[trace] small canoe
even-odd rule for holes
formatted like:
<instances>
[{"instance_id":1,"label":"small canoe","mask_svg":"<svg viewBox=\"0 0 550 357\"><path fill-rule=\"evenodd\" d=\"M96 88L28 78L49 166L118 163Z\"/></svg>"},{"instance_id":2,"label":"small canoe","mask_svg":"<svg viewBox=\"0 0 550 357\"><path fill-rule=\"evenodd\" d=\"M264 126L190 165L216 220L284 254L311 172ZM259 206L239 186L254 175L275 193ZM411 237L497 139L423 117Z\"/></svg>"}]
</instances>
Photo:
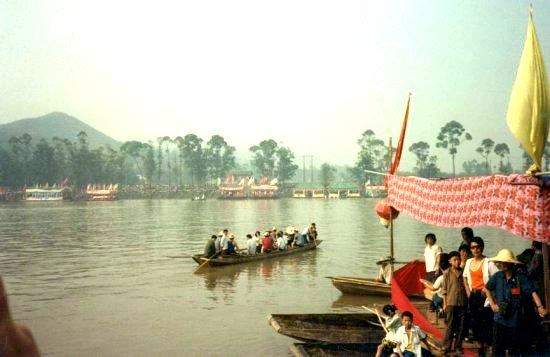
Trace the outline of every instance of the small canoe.
<instances>
[{"instance_id":1,"label":"small canoe","mask_svg":"<svg viewBox=\"0 0 550 357\"><path fill-rule=\"evenodd\" d=\"M334 286L344 294L363 295L377 295L391 297L391 285L386 283L376 281L376 280L368 278L352 277L326 277L331 279ZM413 294L408 297L424 298L424 294Z\"/></svg>"},{"instance_id":2,"label":"small canoe","mask_svg":"<svg viewBox=\"0 0 550 357\"><path fill-rule=\"evenodd\" d=\"M327 313L323 314L273 314L269 316L268 321L271 326L279 333L302 341L311 342L316 341L330 343L379 343L385 335L385 331L381 328L377 315L370 313Z\"/></svg>"},{"instance_id":3,"label":"small canoe","mask_svg":"<svg viewBox=\"0 0 550 357\"><path fill-rule=\"evenodd\" d=\"M316 342L317 343L295 343L290 346L290 350L295 357L333 356L351 357L358 356L371 356L375 355L378 343L341 344L320 343Z\"/></svg>"},{"instance_id":4,"label":"small canoe","mask_svg":"<svg viewBox=\"0 0 550 357\"><path fill-rule=\"evenodd\" d=\"M253 255L242 254L219 257L209 260L207 266L223 266L240 264L267 259L272 259L304 252L315 249L321 244L322 240L318 239L317 238L316 243L311 243L301 247L294 247L291 249L280 251L275 250L269 253L265 253ZM204 255L200 254L192 256L192 258L196 263L200 265L204 263L208 260Z\"/></svg>"}]
</instances>

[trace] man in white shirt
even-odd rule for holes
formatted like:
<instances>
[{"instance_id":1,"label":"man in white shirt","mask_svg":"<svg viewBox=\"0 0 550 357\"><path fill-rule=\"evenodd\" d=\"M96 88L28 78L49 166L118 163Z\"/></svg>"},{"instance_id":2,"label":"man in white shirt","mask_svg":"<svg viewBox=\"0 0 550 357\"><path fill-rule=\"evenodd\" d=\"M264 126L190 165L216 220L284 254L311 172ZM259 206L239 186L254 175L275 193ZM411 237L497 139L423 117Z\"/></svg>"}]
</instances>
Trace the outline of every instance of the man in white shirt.
<instances>
[{"instance_id":1,"label":"man in white shirt","mask_svg":"<svg viewBox=\"0 0 550 357\"><path fill-rule=\"evenodd\" d=\"M222 237L221 235L220 245L222 253L222 254L227 251L228 247L229 237L228 233L228 229L224 229L223 232Z\"/></svg>"},{"instance_id":2,"label":"man in white shirt","mask_svg":"<svg viewBox=\"0 0 550 357\"><path fill-rule=\"evenodd\" d=\"M277 234L277 238L276 242L277 246L277 249L281 251L286 250L286 240L284 236L282 231L279 231Z\"/></svg>"},{"instance_id":3,"label":"man in white shirt","mask_svg":"<svg viewBox=\"0 0 550 357\"><path fill-rule=\"evenodd\" d=\"M256 241L252 238L252 235L248 234L246 235L247 239L247 249L248 255L256 255L257 245Z\"/></svg>"},{"instance_id":4,"label":"man in white shirt","mask_svg":"<svg viewBox=\"0 0 550 357\"><path fill-rule=\"evenodd\" d=\"M431 233L427 233L425 237L425 241L426 245L425 249L424 254L426 269L426 275L425 279L433 283L439 274L440 273L439 262L440 256L443 250L436 243L437 240L435 234Z\"/></svg>"}]
</instances>

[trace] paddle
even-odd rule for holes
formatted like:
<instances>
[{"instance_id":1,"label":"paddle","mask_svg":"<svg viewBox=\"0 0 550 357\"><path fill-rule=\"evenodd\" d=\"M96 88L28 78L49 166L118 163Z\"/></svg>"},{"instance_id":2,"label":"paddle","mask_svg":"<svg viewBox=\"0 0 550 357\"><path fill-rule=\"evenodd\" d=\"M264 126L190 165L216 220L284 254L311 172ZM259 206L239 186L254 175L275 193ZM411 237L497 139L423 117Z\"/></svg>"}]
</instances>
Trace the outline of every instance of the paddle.
<instances>
[{"instance_id":1,"label":"paddle","mask_svg":"<svg viewBox=\"0 0 550 357\"><path fill-rule=\"evenodd\" d=\"M219 253L220 252L217 252L211 256L207 258L204 258L207 260L200 265L199 266L193 273L196 273L203 267L208 263L209 263L211 259L215 258Z\"/></svg>"},{"instance_id":2,"label":"paddle","mask_svg":"<svg viewBox=\"0 0 550 357\"><path fill-rule=\"evenodd\" d=\"M380 315L377 309L372 309L368 307L364 306L361 306L368 311L373 312L375 313L378 318L380 323L386 334L388 333L388 331L384 324Z\"/></svg>"}]
</instances>

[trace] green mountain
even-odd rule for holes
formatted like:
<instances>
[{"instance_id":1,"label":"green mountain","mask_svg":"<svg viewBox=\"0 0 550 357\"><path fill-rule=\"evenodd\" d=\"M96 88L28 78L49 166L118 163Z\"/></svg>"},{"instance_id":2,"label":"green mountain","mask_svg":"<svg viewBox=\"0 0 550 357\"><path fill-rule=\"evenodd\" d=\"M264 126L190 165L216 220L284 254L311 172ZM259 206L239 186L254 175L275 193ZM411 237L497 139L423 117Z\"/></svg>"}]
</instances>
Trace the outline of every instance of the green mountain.
<instances>
[{"instance_id":1,"label":"green mountain","mask_svg":"<svg viewBox=\"0 0 550 357\"><path fill-rule=\"evenodd\" d=\"M121 143L97 130L87 124L76 118L60 112L54 112L49 114L35 118L23 119L4 124L0 124L0 147L6 148L8 144L8 140L13 136L20 136L27 132L32 137L32 141L35 145L39 140L43 138L49 141L54 137L65 138L76 142L77 134L81 131L85 131L88 136L88 140L90 147L94 148L100 146L109 146L113 148L118 148Z\"/></svg>"}]
</instances>

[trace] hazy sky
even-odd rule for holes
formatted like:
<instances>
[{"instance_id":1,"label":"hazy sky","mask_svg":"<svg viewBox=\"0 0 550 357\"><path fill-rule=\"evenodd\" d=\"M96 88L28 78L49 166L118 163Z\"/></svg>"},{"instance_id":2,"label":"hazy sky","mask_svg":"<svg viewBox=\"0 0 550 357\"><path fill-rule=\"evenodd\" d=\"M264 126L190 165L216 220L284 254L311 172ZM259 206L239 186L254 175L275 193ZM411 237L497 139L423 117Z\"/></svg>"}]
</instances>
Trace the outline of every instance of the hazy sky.
<instances>
[{"instance_id":1,"label":"hazy sky","mask_svg":"<svg viewBox=\"0 0 550 357\"><path fill-rule=\"evenodd\" d=\"M207 141L214 134L220 134L241 152L264 139L272 138L291 148L298 155L311 154L318 165L324 161L353 164L358 150L357 139L369 127L381 138L397 137L409 91L413 93L409 132L406 147L418 140L428 141L438 155L445 153L434 146L440 127L450 120L460 120L475 139L459 149L459 161L476 155L474 151L483 138L489 137L513 146L513 162L519 162L520 152L506 126L505 117L508 101L525 38L529 2L533 3L535 24L547 64L550 59L550 1L353 1L349 0L319 1L282 0L182 1L50 0L44 1L9 0L0 2L0 123L61 111L80 119L118 140L147 140L166 135L173 136L195 133ZM408 153L403 157L405 168L412 167L415 159ZM442 161L443 170L450 171L450 162Z\"/></svg>"}]
</instances>

